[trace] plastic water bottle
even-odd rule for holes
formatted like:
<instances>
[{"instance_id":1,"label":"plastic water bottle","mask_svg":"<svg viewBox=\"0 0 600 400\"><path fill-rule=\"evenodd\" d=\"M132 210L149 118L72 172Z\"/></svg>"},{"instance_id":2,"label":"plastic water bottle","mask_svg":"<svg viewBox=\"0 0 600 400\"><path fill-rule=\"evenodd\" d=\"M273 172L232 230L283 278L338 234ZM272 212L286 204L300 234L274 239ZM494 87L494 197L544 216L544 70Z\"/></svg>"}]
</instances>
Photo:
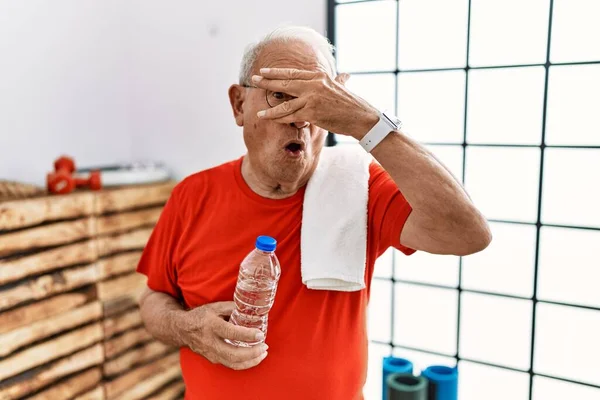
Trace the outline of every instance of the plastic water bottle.
<instances>
[{"instance_id":1,"label":"plastic water bottle","mask_svg":"<svg viewBox=\"0 0 600 400\"><path fill-rule=\"evenodd\" d=\"M240 266L237 283L234 295L235 308L230 317L230 322L236 325L259 329L267 336L268 314L273 304L281 272L280 265L275 253L277 240L268 236L259 236L256 241L254 250L249 253L242 262ZM229 343L238 346L250 347L265 341L263 340L254 342L246 342L225 340Z\"/></svg>"}]
</instances>

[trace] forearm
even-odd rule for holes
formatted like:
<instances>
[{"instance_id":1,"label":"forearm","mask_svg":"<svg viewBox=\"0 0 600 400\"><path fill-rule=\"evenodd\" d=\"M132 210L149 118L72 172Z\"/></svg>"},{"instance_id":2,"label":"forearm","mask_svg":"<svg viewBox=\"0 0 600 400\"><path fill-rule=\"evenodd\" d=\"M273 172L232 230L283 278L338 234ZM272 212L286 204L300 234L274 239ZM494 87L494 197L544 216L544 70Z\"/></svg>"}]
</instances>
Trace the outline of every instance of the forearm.
<instances>
[{"instance_id":1,"label":"forearm","mask_svg":"<svg viewBox=\"0 0 600 400\"><path fill-rule=\"evenodd\" d=\"M402 133L392 132L371 152L374 157L390 175L414 210L430 215L454 213L460 213L467 209L472 208L472 204L465 190L444 166L438 162L428 150Z\"/></svg>"},{"instance_id":2,"label":"forearm","mask_svg":"<svg viewBox=\"0 0 600 400\"><path fill-rule=\"evenodd\" d=\"M182 306L171 296L164 293L152 291L148 289L140 301L140 312L145 326L147 330L153 337L166 344L175 346L182 347L187 345L182 337L183 330L181 326L182 317L185 312Z\"/></svg>"},{"instance_id":3,"label":"forearm","mask_svg":"<svg viewBox=\"0 0 600 400\"><path fill-rule=\"evenodd\" d=\"M417 243L436 243L424 249L439 253L467 254L485 247L489 242L490 236L486 220L474 205L458 180L426 149L403 133L393 131L377 146L373 149L372 154L392 178L413 209L412 224L418 226L420 232L425 232L429 240L423 240L423 234Z\"/></svg>"}]
</instances>

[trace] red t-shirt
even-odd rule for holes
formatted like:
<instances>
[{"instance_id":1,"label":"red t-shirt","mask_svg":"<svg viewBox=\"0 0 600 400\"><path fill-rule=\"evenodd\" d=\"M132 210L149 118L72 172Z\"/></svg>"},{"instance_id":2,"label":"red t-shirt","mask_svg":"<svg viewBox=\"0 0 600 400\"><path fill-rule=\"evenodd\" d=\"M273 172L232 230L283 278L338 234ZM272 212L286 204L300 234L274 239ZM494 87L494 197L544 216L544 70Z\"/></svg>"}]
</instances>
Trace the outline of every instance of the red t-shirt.
<instances>
[{"instance_id":1,"label":"red t-shirt","mask_svg":"<svg viewBox=\"0 0 600 400\"><path fill-rule=\"evenodd\" d=\"M239 372L211 362L187 348L180 350L182 372L186 386L186 399L228 400L237 399L260 400L348 400L361 399L367 371L367 343L366 312L375 260L391 245L409 255L415 251L399 244L400 234L411 208L387 173L376 162L370 165L366 290L347 292L312 290L303 285L300 270L300 246L302 209L305 187L289 198L278 200L264 198L252 191L241 176L241 158L217 167L194 174L176 186L145 248L137 270L148 276L148 285L152 290L163 292L183 301L186 306L192 308L214 302L232 300L241 260L253 249L257 235L270 235L278 241L276 253L281 265L281 277L269 319L267 338L270 353L258 366Z\"/></svg>"}]
</instances>

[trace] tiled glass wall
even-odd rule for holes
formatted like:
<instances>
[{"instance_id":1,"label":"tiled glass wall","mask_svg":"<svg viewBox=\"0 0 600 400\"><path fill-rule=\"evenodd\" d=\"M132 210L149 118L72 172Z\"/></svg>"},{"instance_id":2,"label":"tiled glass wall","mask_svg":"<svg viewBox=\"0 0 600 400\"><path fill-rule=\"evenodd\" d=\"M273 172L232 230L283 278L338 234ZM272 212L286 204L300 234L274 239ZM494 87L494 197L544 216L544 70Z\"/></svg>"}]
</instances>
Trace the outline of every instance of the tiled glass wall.
<instances>
[{"instance_id":1,"label":"tiled glass wall","mask_svg":"<svg viewBox=\"0 0 600 400\"><path fill-rule=\"evenodd\" d=\"M393 111L402 119L405 132L428 147L464 184L476 204L490 220L495 240L487 250L464 258L418 253L409 257L390 250L377 263L369 312L370 350L369 378L365 392L368 400L381 398L381 358L391 353L411 359L419 369L434 364L460 365L460 400L503 400L600 399L600 172L600 0L381 0L377 1L329 1L329 35L337 50L338 69L353 75L346 85L379 108ZM341 145L357 145L346 137L332 134L331 141Z\"/></svg>"}]
</instances>

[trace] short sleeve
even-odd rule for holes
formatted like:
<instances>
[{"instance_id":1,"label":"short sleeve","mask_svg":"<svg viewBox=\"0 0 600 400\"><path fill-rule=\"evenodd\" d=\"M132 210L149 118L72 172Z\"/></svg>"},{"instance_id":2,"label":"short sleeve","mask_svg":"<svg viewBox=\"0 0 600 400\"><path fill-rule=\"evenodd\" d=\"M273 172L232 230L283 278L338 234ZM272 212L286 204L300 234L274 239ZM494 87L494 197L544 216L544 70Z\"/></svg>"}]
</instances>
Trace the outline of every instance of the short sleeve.
<instances>
[{"instance_id":1,"label":"short sleeve","mask_svg":"<svg viewBox=\"0 0 600 400\"><path fill-rule=\"evenodd\" d=\"M388 173L376 162L372 162L370 166L369 197L369 220L372 225L372 229L377 235L379 239L378 244L378 253L381 254L391 246L401 251L407 255L414 254L416 250L407 247L400 243L400 238L402 230L407 219L412 211L412 208Z\"/></svg>"},{"instance_id":2,"label":"short sleeve","mask_svg":"<svg viewBox=\"0 0 600 400\"><path fill-rule=\"evenodd\" d=\"M182 300L182 295L177 283L177 274L175 260L176 252L176 248L183 231L181 213L177 196L177 187L176 187L163 209L150 237L143 251L136 271L147 276L147 286L154 291L162 292L170 295L178 300Z\"/></svg>"}]
</instances>

